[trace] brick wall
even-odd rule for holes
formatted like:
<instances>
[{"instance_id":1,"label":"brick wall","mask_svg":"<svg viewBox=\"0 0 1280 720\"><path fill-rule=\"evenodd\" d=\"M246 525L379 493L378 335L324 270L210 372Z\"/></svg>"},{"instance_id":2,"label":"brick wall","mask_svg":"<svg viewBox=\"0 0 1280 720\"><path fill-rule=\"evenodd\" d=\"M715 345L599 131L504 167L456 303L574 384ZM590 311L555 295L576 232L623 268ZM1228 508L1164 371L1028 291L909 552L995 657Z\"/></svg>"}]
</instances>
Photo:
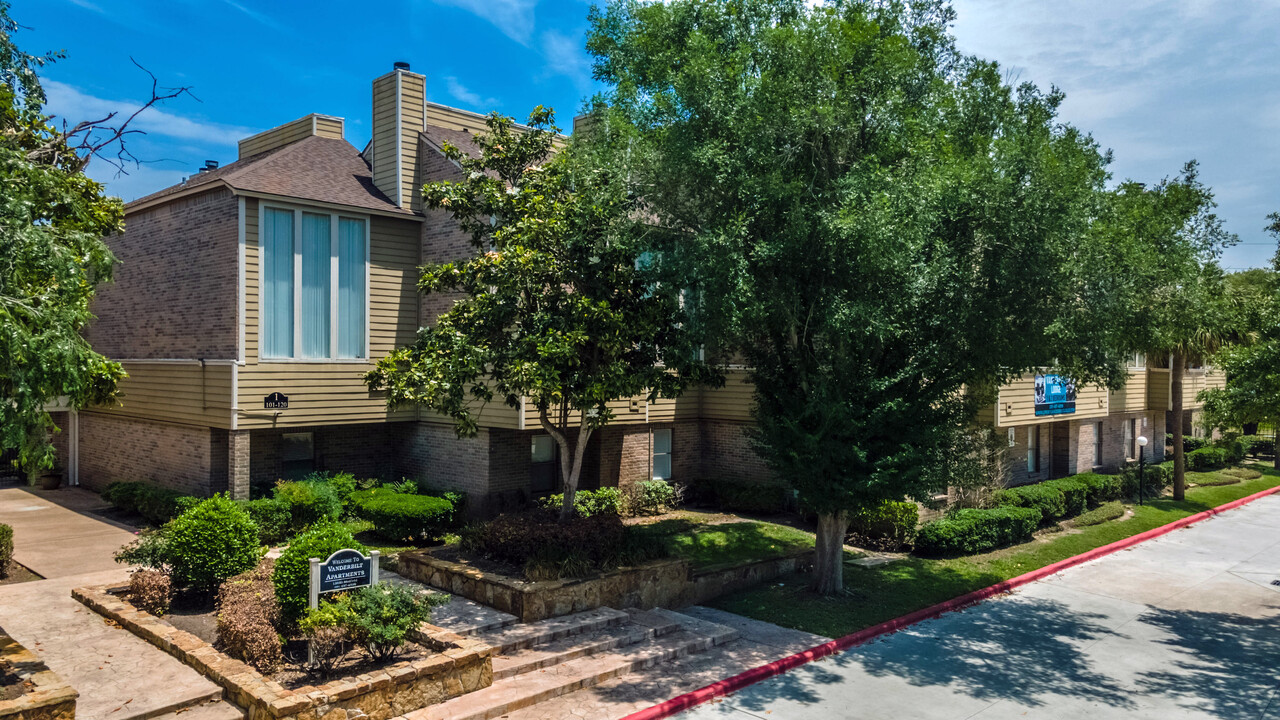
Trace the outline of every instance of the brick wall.
<instances>
[{"instance_id":1,"label":"brick wall","mask_svg":"<svg viewBox=\"0 0 1280 720\"><path fill-rule=\"evenodd\" d=\"M482 428L475 438L458 439L452 425L420 422L422 423L399 423L394 426L395 436L394 450L399 475L425 480L436 487L466 492L476 499L488 492L489 464L489 430Z\"/></svg>"},{"instance_id":2,"label":"brick wall","mask_svg":"<svg viewBox=\"0 0 1280 720\"><path fill-rule=\"evenodd\" d=\"M349 472L359 477L375 477L396 480L399 476L395 453L400 433L399 426L411 423L376 423L357 425L302 427L283 430L250 431L249 446L250 482L256 486L273 484L283 473L280 451L283 434L288 433L309 432L313 433L314 467L316 471Z\"/></svg>"},{"instance_id":3,"label":"brick wall","mask_svg":"<svg viewBox=\"0 0 1280 720\"><path fill-rule=\"evenodd\" d=\"M752 448L746 434L749 425L743 423L704 421L700 429L701 461L697 472L705 479L732 479L747 482L764 482L772 478L772 473Z\"/></svg>"},{"instance_id":4,"label":"brick wall","mask_svg":"<svg viewBox=\"0 0 1280 720\"><path fill-rule=\"evenodd\" d=\"M1010 471L1007 484L1013 486L1049 479L1050 461L1049 449L1051 429L1046 422L1040 425L1039 448L1040 472L1028 471L1027 455L1030 435L1035 431L1036 425L1020 426L1013 428L1015 435L1014 446L1008 447ZM1003 429L1007 440L1008 428Z\"/></svg>"},{"instance_id":5,"label":"brick wall","mask_svg":"<svg viewBox=\"0 0 1280 720\"><path fill-rule=\"evenodd\" d=\"M79 417L79 441L80 484L99 492L111 481L144 481L192 495L205 496L225 489L225 464L221 477L215 476L214 453L225 446L225 437L220 439L215 435L226 432L203 427L162 423L112 415L82 412Z\"/></svg>"},{"instance_id":6,"label":"brick wall","mask_svg":"<svg viewBox=\"0 0 1280 720\"><path fill-rule=\"evenodd\" d=\"M441 210L425 210L421 233L421 256L424 263L453 261L467 257L476 252L469 235L460 230L457 222L449 212ZM462 175L459 168L433 148L424 144L419 161L419 173L424 183L445 180L462 180ZM436 317L448 309L460 295L455 293L437 293L420 297L420 324L433 325Z\"/></svg>"},{"instance_id":7,"label":"brick wall","mask_svg":"<svg viewBox=\"0 0 1280 720\"><path fill-rule=\"evenodd\" d=\"M1147 461L1160 462L1164 459L1164 439L1165 433L1163 413L1114 413L1103 418L1080 420L1056 421L1069 423L1067 434L1071 444L1066 451L1067 473L1074 474L1095 471L1110 473L1117 472L1129 460L1124 440L1126 423L1131 419L1137 419L1137 434L1148 436ZM1008 448L1011 468L1007 481L1012 486L1045 480L1050 477L1051 439L1055 423L1040 423L1040 449L1041 473L1028 473L1026 459L1028 436L1036 426L1019 426L1014 428L1016 440L1013 447ZM1094 423L1102 422L1103 457L1101 466L1094 466Z\"/></svg>"},{"instance_id":8,"label":"brick wall","mask_svg":"<svg viewBox=\"0 0 1280 720\"><path fill-rule=\"evenodd\" d=\"M106 240L119 262L115 267L114 282L100 285L91 309L96 316L86 333L95 350L114 358L237 358L238 246L238 201L227 190L219 189L127 215L125 233Z\"/></svg>"}]
</instances>

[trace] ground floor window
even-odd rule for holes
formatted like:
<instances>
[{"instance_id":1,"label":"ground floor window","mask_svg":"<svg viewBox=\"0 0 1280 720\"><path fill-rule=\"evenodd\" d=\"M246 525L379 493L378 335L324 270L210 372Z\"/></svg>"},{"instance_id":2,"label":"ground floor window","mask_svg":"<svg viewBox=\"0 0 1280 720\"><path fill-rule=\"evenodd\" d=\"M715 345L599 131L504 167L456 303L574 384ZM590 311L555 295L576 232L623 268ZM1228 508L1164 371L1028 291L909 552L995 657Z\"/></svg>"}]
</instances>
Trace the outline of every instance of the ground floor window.
<instances>
[{"instance_id":1,"label":"ground floor window","mask_svg":"<svg viewBox=\"0 0 1280 720\"><path fill-rule=\"evenodd\" d=\"M1137 434L1137 418L1130 418L1124 422L1124 440L1126 456L1127 459L1135 459L1137 456L1137 446L1136 442Z\"/></svg>"},{"instance_id":2,"label":"ground floor window","mask_svg":"<svg viewBox=\"0 0 1280 720\"><path fill-rule=\"evenodd\" d=\"M666 480L671 478L671 465L672 433L671 429L653 429L652 434L652 478Z\"/></svg>"},{"instance_id":3,"label":"ground floor window","mask_svg":"<svg viewBox=\"0 0 1280 720\"><path fill-rule=\"evenodd\" d=\"M550 435L536 435L532 437L531 458L531 491L535 493L549 493L555 491L557 476L557 446L553 439Z\"/></svg>"},{"instance_id":4,"label":"ground floor window","mask_svg":"<svg viewBox=\"0 0 1280 720\"><path fill-rule=\"evenodd\" d=\"M1093 424L1094 444L1094 449L1093 466L1101 466L1103 463L1103 423L1100 421Z\"/></svg>"},{"instance_id":5,"label":"ground floor window","mask_svg":"<svg viewBox=\"0 0 1280 720\"><path fill-rule=\"evenodd\" d=\"M1028 428L1026 467L1028 473L1039 473L1041 469L1040 454L1040 426L1036 425Z\"/></svg>"},{"instance_id":6,"label":"ground floor window","mask_svg":"<svg viewBox=\"0 0 1280 720\"><path fill-rule=\"evenodd\" d=\"M312 432L302 432L298 433L286 433L282 434L280 453L281 465L281 476L285 479L295 479L300 478L315 470L314 436Z\"/></svg>"}]
</instances>

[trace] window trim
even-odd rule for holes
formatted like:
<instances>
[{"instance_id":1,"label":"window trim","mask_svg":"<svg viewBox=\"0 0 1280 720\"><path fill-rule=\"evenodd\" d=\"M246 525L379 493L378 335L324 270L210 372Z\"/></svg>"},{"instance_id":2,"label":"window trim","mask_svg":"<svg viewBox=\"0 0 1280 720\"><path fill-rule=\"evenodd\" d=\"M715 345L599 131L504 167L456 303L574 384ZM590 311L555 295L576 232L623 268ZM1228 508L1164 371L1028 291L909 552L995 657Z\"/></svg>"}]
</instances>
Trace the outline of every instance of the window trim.
<instances>
[{"instance_id":1,"label":"window trim","mask_svg":"<svg viewBox=\"0 0 1280 720\"><path fill-rule=\"evenodd\" d=\"M673 460L674 450L674 434L672 428L650 428L650 480L661 479L669 482L674 474ZM658 478L655 472L655 459L661 455L666 456L669 473L667 477L662 478ZM656 434L662 432L666 433L668 449L665 453L658 453L656 450Z\"/></svg>"},{"instance_id":2,"label":"window trim","mask_svg":"<svg viewBox=\"0 0 1280 720\"><path fill-rule=\"evenodd\" d=\"M259 363L342 364L368 364L372 362L370 337L371 279L371 218L366 214L260 200L258 206L257 264L258 268L257 353ZM264 240L267 209L293 212L293 357L281 357L262 355L263 322L265 303L263 292L262 269L264 265ZM330 305L329 358L298 358L301 346L301 275L302 213L328 216L330 224ZM364 357L337 357L338 339L338 253L339 223L342 218L361 221L364 225Z\"/></svg>"}]
</instances>

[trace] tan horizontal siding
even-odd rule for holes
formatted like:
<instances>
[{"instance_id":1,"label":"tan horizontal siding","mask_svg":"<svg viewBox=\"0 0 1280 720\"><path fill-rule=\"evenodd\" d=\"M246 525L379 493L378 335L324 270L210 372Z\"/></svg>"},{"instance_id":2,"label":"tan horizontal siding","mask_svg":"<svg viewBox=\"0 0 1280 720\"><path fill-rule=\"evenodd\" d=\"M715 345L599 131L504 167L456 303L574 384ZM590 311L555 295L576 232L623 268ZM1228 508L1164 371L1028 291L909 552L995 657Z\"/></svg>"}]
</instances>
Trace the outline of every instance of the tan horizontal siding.
<instances>
[{"instance_id":1,"label":"tan horizontal siding","mask_svg":"<svg viewBox=\"0 0 1280 720\"><path fill-rule=\"evenodd\" d=\"M322 137L337 139L344 139L344 124L343 119L339 118L316 116L315 134Z\"/></svg>"},{"instance_id":2,"label":"tan horizontal siding","mask_svg":"<svg viewBox=\"0 0 1280 720\"><path fill-rule=\"evenodd\" d=\"M1112 412L1139 412L1147 409L1147 396L1148 374L1145 369L1131 369L1124 387L1119 390L1111 392L1109 401Z\"/></svg>"},{"instance_id":3,"label":"tan horizontal siding","mask_svg":"<svg viewBox=\"0 0 1280 720\"><path fill-rule=\"evenodd\" d=\"M1078 387L1074 413L1052 416L1036 416L1034 410L1034 375L1026 375L999 388L996 416L999 426L1006 427L1035 424L1060 420L1104 417L1109 414L1108 392L1105 387L1094 385Z\"/></svg>"},{"instance_id":4,"label":"tan horizontal siding","mask_svg":"<svg viewBox=\"0 0 1280 720\"><path fill-rule=\"evenodd\" d=\"M725 386L715 389L705 388L700 391L700 418L714 420L746 422L751 421L754 402L754 386L747 381L747 372L742 370L732 370L727 374Z\"/></svg>"},{"instance_id":5,"label":"tan horizontal siding","mask_svg":"<svg viewBox=\"0 0 1280 720\"><path fill-rule=\"evenodd\" d=\"M331 138L340 139L344 138L344 121L340 118L311 114L241 140L238 144L239 158L241 159L298 141L313 135Z\"/></svg>"},{"instance_id":6,"label":"tan horizontal siding","mask_svg":"<svg viewBox=\"0 0 1280 720\"><path fill-rule=\"evenodd\" d=\"M1147 373L1146 400L1148 408L1154 411L1168 411L1171 406L1171 400L1170 371L1166 368L1148 368Z\"/></svg>"},{"instance_id":7,"label":"tan horizontal siding","mask_svg":"<svg viewBox=\"0 0 1280 720\"><path fill-rule=\"evenodd\" d=\"M125 361L124 367L129 376L120 383L120 405L95 410L109 413L154 420L230 429L232 416L233 370L229 363L207 364L202 367L198 361L155 363Z\"/></svg>"}]
</instances>

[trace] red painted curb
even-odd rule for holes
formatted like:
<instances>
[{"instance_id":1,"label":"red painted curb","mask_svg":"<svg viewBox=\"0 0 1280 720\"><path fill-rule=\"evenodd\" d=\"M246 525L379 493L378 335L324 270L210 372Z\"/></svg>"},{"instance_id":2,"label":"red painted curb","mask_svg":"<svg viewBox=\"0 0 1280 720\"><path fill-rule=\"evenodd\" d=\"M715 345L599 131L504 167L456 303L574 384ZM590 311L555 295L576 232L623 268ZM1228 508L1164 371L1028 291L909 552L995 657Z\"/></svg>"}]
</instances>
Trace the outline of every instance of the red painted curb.
<instances>
[{"instance_id":1,"label":"red painted curb","mask_svg":"<svg viewBox=\"0 0 1280 720\"><path fill-rule=\"evenodd\" d=\"M767 664L752 668L741 673L626 716L621 720L658 720L669 717L713 698L728 694L813 661L940 615L967 607L1069 568L1116 552L1185 527L1280 491L1280 485L1259 492L1060 561L995 584L856 632Z\"/></svg>"}]
</instances>

